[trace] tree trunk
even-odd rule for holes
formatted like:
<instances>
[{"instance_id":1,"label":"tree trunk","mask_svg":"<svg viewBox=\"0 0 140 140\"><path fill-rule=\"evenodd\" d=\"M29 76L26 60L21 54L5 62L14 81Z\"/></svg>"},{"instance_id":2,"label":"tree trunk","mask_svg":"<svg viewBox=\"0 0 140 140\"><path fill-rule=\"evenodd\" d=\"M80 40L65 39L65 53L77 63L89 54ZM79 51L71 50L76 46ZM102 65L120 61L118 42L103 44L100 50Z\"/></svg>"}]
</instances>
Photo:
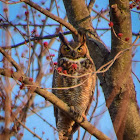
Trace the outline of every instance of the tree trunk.
<instances>
[{"instance_id":1,"label":"tree trunk","mask_svg":"<svg viewBox=\"0 0 140 140\"><path fill-rule=\"evenodd\" d=\"M113 122L114 126L118 139L136 140L140 139L140 119L137 106L136 98L136 94L131 73L132 53L132 49L123 52L123 50L129 48L132 40L131 21L129 6L129 0L122 1L118 0L110 0L110 4L111 10L110 12L111 20L114 24L112 32L112 41L111 52L108 51L105 46L98 37L95 32L93 28L91 23L90 14L83 0L63 0L66 10L69 21L77 30L85 31L92 40L87 38L87 43L89 50L97 69L101 67L104 64L108 62L112 59L122 50L122 55L115 62L112 66L106 73L102 74L98 74L103 91L105 95L111 118ZM121 33L123 34L122 38L116 37L115 32L116 34ZM130 39L127 43L125 40L126 37ZM89 31L93 33L91 35Z\"/></svg>"},{"instance_id":2,"label":"tree trunk","mask_svg":"<svg viewBox=\"0 0 140 140\"><path fill-rule=\"evenodd\" d=\"M110 107L109 106L109 111L111 116L118 139L136 140L140 139L140 120L136 99L136 94L135 90L131 73L132 57L132 49L126 51L114 64L112 68L110 70L110 78L112 82L111 86L117 90L114 95L116 96L113 101ZM131 45L132 40L131 19L129 7L129 0L122 1L114 0L110 0L110 8L111 6L110 16L111 20L114 24L113 29L114 27L114 31L112 29L112 43L111 54L110 58L112 58L119 52L130 47ZM114 33L115 30L116 35L117 34L121 33L124 35L119 40ZM124 42L125 38L129 38L129 42Z\"/></svg>"}]
</instances>

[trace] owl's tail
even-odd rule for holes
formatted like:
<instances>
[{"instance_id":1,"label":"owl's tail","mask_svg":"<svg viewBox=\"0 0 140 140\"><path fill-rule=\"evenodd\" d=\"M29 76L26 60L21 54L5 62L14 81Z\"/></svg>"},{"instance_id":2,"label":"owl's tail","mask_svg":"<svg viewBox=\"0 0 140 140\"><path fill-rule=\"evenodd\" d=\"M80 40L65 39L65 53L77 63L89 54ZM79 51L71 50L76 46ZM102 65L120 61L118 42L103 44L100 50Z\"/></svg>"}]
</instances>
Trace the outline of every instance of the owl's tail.
<instances>
[{"instance_id":1,"label":"owl's tail","mask_svg":"<svg viewBox=\"0 0 140 140\"><path fill-rule=\"evenodd\" d=\"M66 136L66 135L59 133L59 140L72 140L73 139L73 135Z\"/></svg>"},{"instance_id":2,"label":"owl's tail","mask_svg":"<svg viewBox=\"0 0 140 140\"><path fill-rule=\"evenodd\" d=\"M75 122L70 118L63 114L62 116L60 113L61 117L59 117L57 123L57 127L59 135L59 140L72 140L74 132L75 132Z\"/></svg>"},{"instance_id":3,"label":"owl's tail","mask_svg":"<svg viewBox=\"0 0 140 140\"><path fill-rule=\"evenodd\" d=\"M63 131L59 132L59 140L73 140L73 135L75 132L79 127L79 126L76 122L72 127L72 129L70 133L69 134Z\"/></svg>"}]
</instances>

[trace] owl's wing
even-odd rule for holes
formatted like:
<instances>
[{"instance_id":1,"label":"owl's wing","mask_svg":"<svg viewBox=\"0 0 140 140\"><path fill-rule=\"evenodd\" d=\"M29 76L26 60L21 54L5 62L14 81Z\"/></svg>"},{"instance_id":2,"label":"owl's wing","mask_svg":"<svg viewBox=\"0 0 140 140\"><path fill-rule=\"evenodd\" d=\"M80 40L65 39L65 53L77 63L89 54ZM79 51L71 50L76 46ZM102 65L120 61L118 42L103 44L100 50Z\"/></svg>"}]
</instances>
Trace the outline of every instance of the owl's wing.
<instances>
[{"instance_id":1,"label":"owl's wing","mask_svg":"<svg viewBox=\"0 0 140 140\"><path fill-rule=\"evenodd\" d=\"M56 70L55 69L53 75L52 88L56 88L57 86L56 87L57 83L57 78L58 74ZM56 119L56 124L57 126L58 116L58 109L54 104L54 115ZM56 89L52 89L52 92L55 96L57 91L56 90Z\"/></svg>"},{"instance_id":2,"label":"owl's wing","mask_svg":"<svg viewBox=\"0 0 140 140\"><path fill-rule=\"evenodd\" d=\"M92 94L91 99L85 112L85 115L87 115L90 108L91 104L93 100L94 91L93 93L92 91ZM72 128L72 133L74 133L78 130L79 126L78 123L75 122L75 123Z\"/></svg>"},{"instance_id":3,"label":"owl's wing","mask_svg":"<svg viewBox=\"0 0 140 140\"><path fill-rule=\"evenodd\" d=\"M93 77L93 80L92 84L93 86L91 92L92 92L89 103L85 112L85 115L87 115L92 103L94 94L95 87L96 81L96 75L91 76Z\"/></svg>"},{"instance_id":4,"label":"owl's wing","mask_svg":"<svg viewBox=\"0 0 140 140\"><path fill-rule=\"evenodd\" d=\"M92 103L94 94L95 87L96 81L96 76L95 75L91 77L93 77L93 83L92 81L93 87L91 91L92 92L89 103L85 112L85 115L87 115ZM79 126L76 122L73 126L72 131L72 133L75 133L79 127Z\"/></svg>"},{"instance_id":5,"label":"owl's wing","mask_svg":"<svg viewBox=\"0 0 140 140\"><path fill-rule=\"evenodd\" d=\"M96 76L93 76L93 80L92 85L93 83L93 90L92 88L91 93L92 91L89 103L85 112L85 114L86 116L90 108L91 104L93 100L94 90L95 88ZM54 70L53 79L52 88L53 88L57 87L58 83L57 84L59 77L59 73L58 75L57 70ZM54 115L56 119L56 124L57 126L58 118L58 109L54 104ZM78 130L77 129L79 128L79 125L76 123L75 123L72 128L72 133L76 133L74 132ZM52 93L56 95L57 95L57 90L56 89L52 89Z\"/></svg>"},{"instance_id":6,"label":"owl's wing","mask_svg":"<svg viewBox=\"0 0 140 140\"><path fill-rule=\"evenodd\" d=\"M56 70L55 69L53 75L52 88L56 88L58 84L57 81L58 83L58 76L59 76ZM58 109L54 104L54 115L56 119L55 118L56 122L56 126L57 125L58 119ZM80 126L76 123L75 123L72 128L72 133L76 133L75 132L79 127ZM56 89L52 89L52 93L55 95L57 95L57 90Z\"/></svg>"}]
</instances>

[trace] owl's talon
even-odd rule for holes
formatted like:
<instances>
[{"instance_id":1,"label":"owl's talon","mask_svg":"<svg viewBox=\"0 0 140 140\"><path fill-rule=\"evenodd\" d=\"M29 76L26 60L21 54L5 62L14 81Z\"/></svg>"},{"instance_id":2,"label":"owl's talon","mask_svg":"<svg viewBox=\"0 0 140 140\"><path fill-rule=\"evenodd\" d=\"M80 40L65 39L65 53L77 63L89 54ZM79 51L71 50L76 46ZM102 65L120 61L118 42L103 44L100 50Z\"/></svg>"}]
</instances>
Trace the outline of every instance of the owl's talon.
<instances>
[{"instance_id":1,"label":"owl's talon","mask_svg":"<svg viewBox=\"0 0 140 140\"><path fill-rule=\"evenodd\" d=\"M87 120L87 118L85 114L82 114L82 117L85 119L83 120Z\"/></svg>"},{"instance_id":2,"label":"owl's talon","mask_svg":"<svg viewBox=\"0 0 140 140\"><path fill-rule=\"evenodd\" d=\"M85 114L82 114L83 120L82 119L81 123L87 120L87 118Z\"/></svg>"},{"instance_id":3,"label":"owl's talon","mask_svg":"<svg viewBox=\"0 0 140 140\"><path fill-rule=\"evenodd\" d=\"M83 120L80 122L85 122L83 121L87 120L86 115L84 113L82 114L75 110L74 106L70 106L70 113L71 111L75 119L81 119L83 116Z\"/></svg>"},{"instance_id":4,"label":"owl's talon","mask_svg":"<svg viewBox=\"0 0 140 140\"><path fill-rule=\"evenodd\" d=\"M77 117L82 116L76 111L74 106L70 106L70 112L73 114L74 118L79 118Z\"/></svg>"},{"instance_id":5,"label":"owl's talon","mask_svg":"<svg viewBox=\"0 0 140 140\"><path fill-rule=\"evenodd\" d=\"M74 115L75 113L74 106L70 106L70 113L71 111Z\"/></svg>"}]
</instances>

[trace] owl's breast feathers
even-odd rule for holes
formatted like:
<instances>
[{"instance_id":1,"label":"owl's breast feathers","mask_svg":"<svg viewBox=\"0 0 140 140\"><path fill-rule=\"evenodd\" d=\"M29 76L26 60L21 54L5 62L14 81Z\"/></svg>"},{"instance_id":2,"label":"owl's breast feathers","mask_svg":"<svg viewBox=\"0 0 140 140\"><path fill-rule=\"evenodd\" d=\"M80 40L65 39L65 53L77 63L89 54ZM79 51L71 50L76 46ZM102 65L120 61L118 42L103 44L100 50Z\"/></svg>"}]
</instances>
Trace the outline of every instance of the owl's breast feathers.
<instances>
[{"instance_id":1,"label":"owl's breast feathers","mask_svg":"<svg viewBox=\"0 0 140 140\"><path fill-rule=\"evenodd\" d=\"M64 57L63 57L58 60L58 67L62 67L62 73L64 70L67 71L67 74L73 76L71 77L70 77L66 75L61 75L56 69L55 71L53 79L53 87L57 88L61 88L64 87L68 89L53 89L53 93L59 98L69 105L70 106L74 106L75 111L81 115L84 114L86 115L87 114L93 98L93 91L95 87L95 81L96 79L94 75L92 75L92 72L96 70L95 69L93 62L89 59L87 57L83 58L75 59L71 59ZM72 120L67 116L60 110L55 107L54 108L54 112L56 119L56 124L59 132L62 131L66 134L68 133L68 129L71 128L68 135L74 133L78 127L78 125ZM76 76L80 76L81 77L76 77ZM69 124L65 123L68 122L69 122ZM84 74L89 73L86 75Z\"/></svg>"},{"instance_id":2,"label":"owl's breast feathers","mask_svg":"<svg viewBox=\"0 0 140 140\"><path fill-rule=\"evenodd\" d=\"M67 71L67 74L73 76L71 77L70 77L66 75L62 75L57 71L55 71L53 87L59 88L61 88L57 90L53 90L53 92L57 97L61 99L70 106L75 106L76 109L77 107L77 111L81 113L85 112L90 101L91 98L92 100L92 91L94 90L95 80L96 79L94 75L92 75L92 73L94 70L94 66L91 60L87 58L72 59L74 60L67 58L61 58L58 62L58 66L62 68L62 71ZM65 88L67 89L62 89Z\"/></svg>"},{"instance_id":3,"label":"owl's breast feathers","mask_svg":"<svg viewBox=\"0 0 140 140\"><path fill-rule=\"evenodd\" d=\"M89 59L85 57L86 58L72 59L71 59L64 57L60 59L58 65L60 67L64 70L66 70L67 74L74 75L78 75L76 76L83 74L85 74L87 72L92 72L94 67L93 66L93 62Z\"/></svg>"}]
</instances>

